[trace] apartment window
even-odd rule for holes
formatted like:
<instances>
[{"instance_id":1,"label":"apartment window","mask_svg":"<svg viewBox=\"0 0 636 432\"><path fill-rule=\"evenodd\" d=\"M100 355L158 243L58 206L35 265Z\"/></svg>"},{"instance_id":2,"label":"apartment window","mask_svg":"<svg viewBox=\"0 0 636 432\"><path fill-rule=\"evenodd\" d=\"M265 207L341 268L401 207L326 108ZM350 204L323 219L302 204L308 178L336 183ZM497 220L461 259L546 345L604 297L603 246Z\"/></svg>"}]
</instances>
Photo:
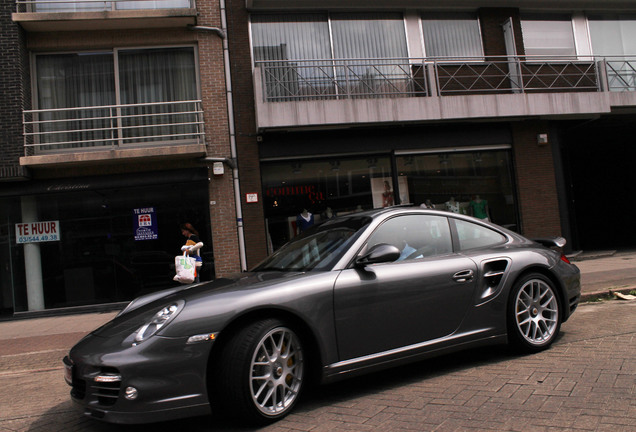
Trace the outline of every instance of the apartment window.
<instances>
[{"instance_id":1,"label":"apartment window","mask_svg":"<svg viewBox=\"0 0 636 432\"><path fill-rule=\"evenodd\" d=\"M522 17L521 22L525 54L529 56L537 55L548 56L572 56L576 55L576 50L571 17L566 15L558 16L528 15Z\"/></svg>"},{"instance_id":2,"label":"apartment window","mask_svg":"<svg viewBox=\"0 0 636 432\"><path fill-rule=\"evenodd\" d=\"M476 15L469 13L439 13L437 14L427 14L422 17L422 24L425 48L427 57L483 57L483 47L478 19Z\"/></svg>"},{"instance_id":3,"label":"apartment window","mask_svg":"<svg viewBox=\"0 0 636 432\"><path fill-rule=\"evenodd\" d=\"M346 96L370 97L385 92L387 88L398 89L411 77L403 18L400 13L338 13L334 14L317 14L253 15L251 27L254 60L261 69L264 86L265 98L270 101L293 100L308 96L328 98Z\"/></svg>"},{"instance_id":4,"label":"apartment window","mask_svg":"<svg viewBox=\"0 0 636 432\"><path fill-rule=\"evenodd\" d=\"M606 57L606 71L609 91L636 91L636 61L629 57L636 52L636 15L617 16L613 15L588 16L593 55Z\"/></svg>"},{"instance_id":5,"label":"apartment window","mask_svg":"<svg viewBox=\"0 0 636 432\"><path fill-rule=\"evenodd\" d=\"M37 122L40 144L48 149L55 149L129 144L139 142L185 139L193 138L196 131L196 114L191 106L197 98L197 90L194 47L180 47L176 48L121 50L94 53L44 54L35 56L35 77L37 88Z\"/></svg>"},{"instance_id":6,"label":"apartment window","mask_svg":"<svg viewBox=\"0 0 636 432\"><path fill-rule=\"evenodd\" d=\"M590 16L588 19L593 52L596 56L618 56L633 55L636 51L636 15L630 15L620 16L604 15L602 16Z\"/></svg>"},{"instance_id":7,"label":"apartment window","mask_svg":"<svg viewBox=\"0 0 636 432\"><path fill-rule=\"evenodd\" d=\"M332 14L332 25L334 57L338 59L377 59L404 58L408 56L407 52L404 22L401 14L368 13L364 14Z\"/></svg>"},{"instance_id":8,"label":"apartment window","mask_svg":"<svg viewBox=\"0 0 636 432\"><path fill-rule=\"evenodd\" d=\"M253 15L251 28L253 42L254 60L294 60L331 59L329 27L327 14L288 14L286 15Z\"/></svg>"}]
</instances>

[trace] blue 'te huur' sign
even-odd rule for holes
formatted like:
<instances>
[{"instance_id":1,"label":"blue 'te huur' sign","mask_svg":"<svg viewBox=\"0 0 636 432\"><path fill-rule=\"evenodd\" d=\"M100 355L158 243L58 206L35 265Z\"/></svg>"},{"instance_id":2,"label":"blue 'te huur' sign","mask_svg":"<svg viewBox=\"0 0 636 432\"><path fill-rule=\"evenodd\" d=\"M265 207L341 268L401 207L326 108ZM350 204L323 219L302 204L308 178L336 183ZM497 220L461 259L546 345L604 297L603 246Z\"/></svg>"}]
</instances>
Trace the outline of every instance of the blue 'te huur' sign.
<instances>
[{"instance_id":1,"label":"blue 'te huur' sign","mask_svg":"<svg viewBox=\"0 0 636 432\"><path fill-rule=\"evenodd\" d=\"M147 240L153 240L158 239L158 229L156 213L154 207L149 207L145 208L139 208L133 209L134 231L134 238L136 241Z\"/></svg>"}]
</instances>

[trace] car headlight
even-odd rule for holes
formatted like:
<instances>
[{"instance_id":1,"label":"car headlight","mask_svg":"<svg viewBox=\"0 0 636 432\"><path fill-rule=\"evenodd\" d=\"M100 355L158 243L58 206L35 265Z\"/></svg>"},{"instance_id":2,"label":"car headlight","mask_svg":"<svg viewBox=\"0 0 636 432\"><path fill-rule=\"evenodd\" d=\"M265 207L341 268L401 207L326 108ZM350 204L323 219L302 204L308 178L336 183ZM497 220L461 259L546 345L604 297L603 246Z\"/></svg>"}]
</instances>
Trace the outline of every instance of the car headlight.
<instances>
[{"instance_id":1,"label":"car headlight","mask_svg":"<svg viewBox=\"0 0 636 432\"><path fill-rule=\"evenodd\" d=\"M169 305L164 307L160 310L147 322L137 330L134 340L134 346L146 340L152 336L174 319L183 308L185 301L179 300Z\"/></svg>"}]
</instances>

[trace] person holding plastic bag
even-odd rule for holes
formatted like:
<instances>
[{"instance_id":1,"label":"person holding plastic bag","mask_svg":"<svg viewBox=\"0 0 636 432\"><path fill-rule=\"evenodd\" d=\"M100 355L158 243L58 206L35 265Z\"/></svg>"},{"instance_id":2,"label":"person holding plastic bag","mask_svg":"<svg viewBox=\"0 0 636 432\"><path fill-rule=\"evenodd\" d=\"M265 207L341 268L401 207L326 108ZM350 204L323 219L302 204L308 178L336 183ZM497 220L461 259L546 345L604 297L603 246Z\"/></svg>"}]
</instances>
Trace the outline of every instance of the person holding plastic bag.
<instances>
[{"instance_id":1,"label":"person holding plastic bag","mask_svg":"<svg viewBox=\"0 0 636 432\"><path fill-rule=\"evenodd\" d=\"M181 249L183 252L183 256L177 256L175 261L177 273L173 280L183 283L200 282L200 269L202 265L202 259L199 252L203 245L198 236L198 231L189 223L185 223L180 226L182 235L187 239L185 244Z\"/></svg>"}]
</instances>

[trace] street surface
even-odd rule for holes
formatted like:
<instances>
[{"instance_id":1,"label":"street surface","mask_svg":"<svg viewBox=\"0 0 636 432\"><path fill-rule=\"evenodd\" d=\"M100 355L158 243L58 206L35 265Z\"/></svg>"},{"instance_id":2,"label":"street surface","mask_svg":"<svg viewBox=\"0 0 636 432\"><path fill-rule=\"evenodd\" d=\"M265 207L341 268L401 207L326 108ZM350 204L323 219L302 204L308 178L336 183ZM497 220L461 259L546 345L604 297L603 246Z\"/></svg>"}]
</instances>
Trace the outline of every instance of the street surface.
<instances>
[{"instance_id":1,"label":"street surface","mask_svg":"<svg viewBox=\"0 0 636 432\"><path fill-rule=\"evenodd\" d=\"M468 351L365 376L318 388L305 395L291 415L279 422L259 430L268 432L385 431L552 431L559 430L628 432L636 430L636 301L613 301L583 304L562 328L562 334L550 350L538 354L523 356L511 353L504 347ZM69 387L64 383L61 359L69 348L89 330L90 321L76 317L73 326L56 329L56 323L69 317L28 320L29 328L18 331L20 321L0 323L0 432L15 431L94 431L98 432L171 430L188 431L227 431L246 430L212 417L200 417L156 425L122 426L105 424L84 417L69 401ZM101 321L109 319L112 314L102 314Z\"/></svg>"}]
</instances>

